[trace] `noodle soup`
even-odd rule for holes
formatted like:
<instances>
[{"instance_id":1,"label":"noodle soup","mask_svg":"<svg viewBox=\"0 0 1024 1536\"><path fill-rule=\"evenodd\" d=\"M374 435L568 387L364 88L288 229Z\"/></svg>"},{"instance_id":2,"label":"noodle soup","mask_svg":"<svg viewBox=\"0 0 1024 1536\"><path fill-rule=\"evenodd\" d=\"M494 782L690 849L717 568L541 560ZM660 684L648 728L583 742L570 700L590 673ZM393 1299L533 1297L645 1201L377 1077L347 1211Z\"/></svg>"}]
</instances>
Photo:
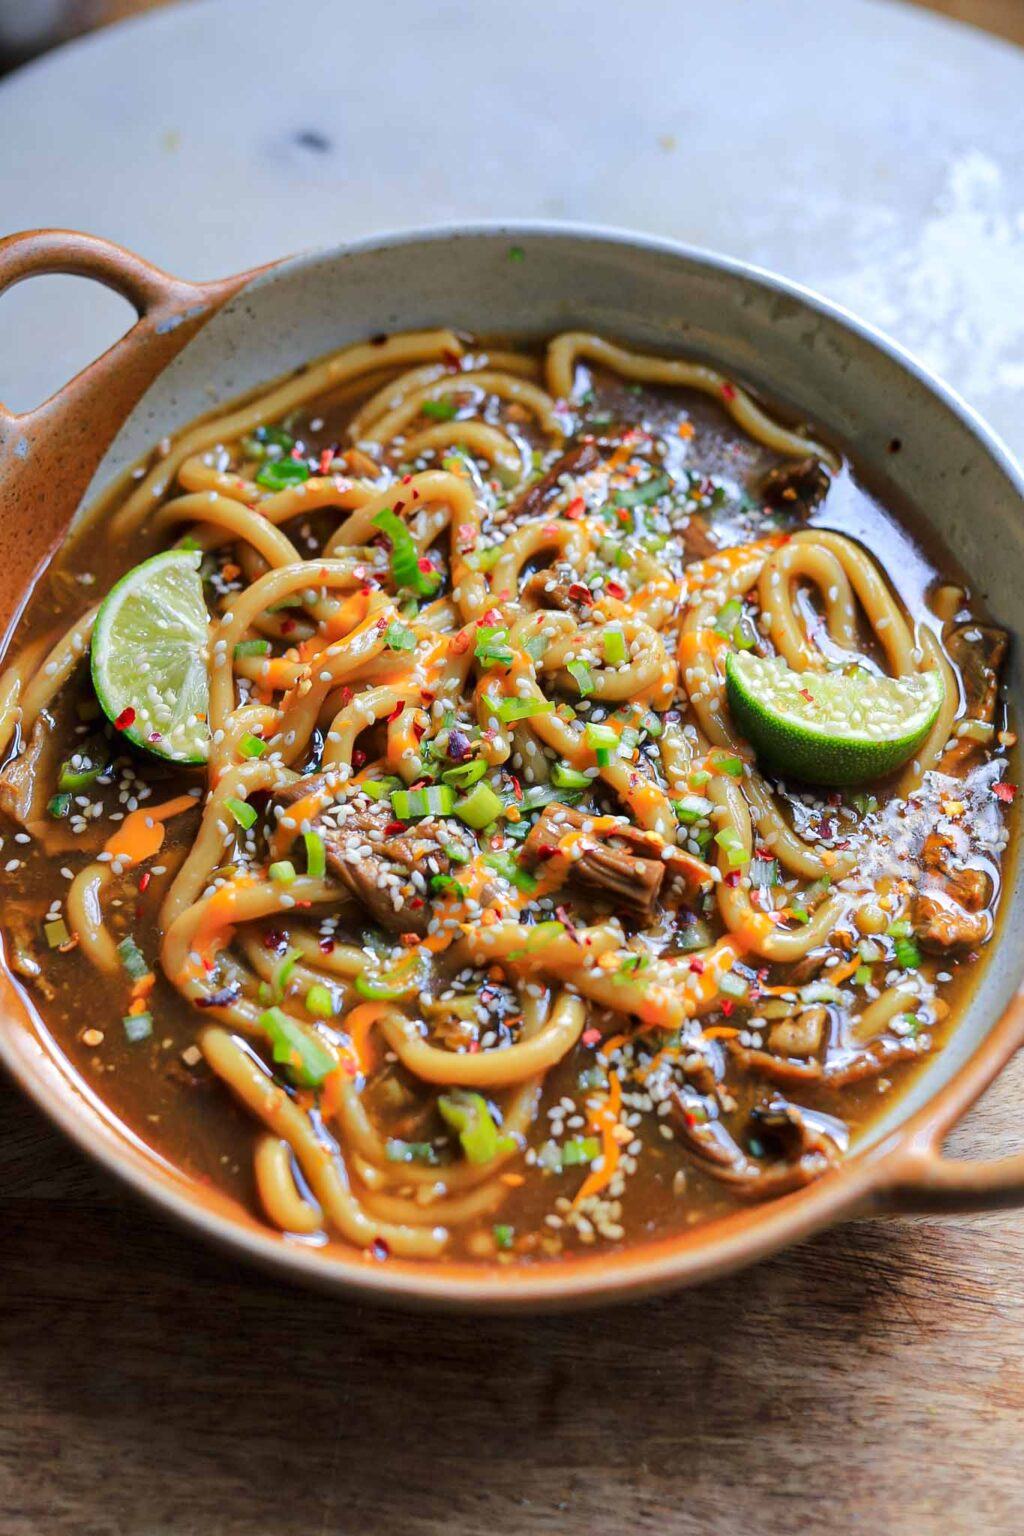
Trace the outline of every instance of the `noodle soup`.
<instances>
[{"instance_id":1,"label":"noodle soup","mask_svg":"<svg viewBox=\"0 0 1024 1536\"><path fill-rule=\"evenodd\" d=\"M809 428L781 423L738 384L686 361L637 355L592 335L564 334L539 351L438 332L380 338L340 353L165 446L89 520L38 585L0 683L5 952L35 1008L88 1083L149 1145L202 1180L216 1182L298 1242L355 1244L375 1259L450 1256L507 1264L644 1240L823 1178L951 1028L968 975L991 939L1014 791L998 677L1006 645L942 554L932 557Z\"/></svg>"}]
</instances>

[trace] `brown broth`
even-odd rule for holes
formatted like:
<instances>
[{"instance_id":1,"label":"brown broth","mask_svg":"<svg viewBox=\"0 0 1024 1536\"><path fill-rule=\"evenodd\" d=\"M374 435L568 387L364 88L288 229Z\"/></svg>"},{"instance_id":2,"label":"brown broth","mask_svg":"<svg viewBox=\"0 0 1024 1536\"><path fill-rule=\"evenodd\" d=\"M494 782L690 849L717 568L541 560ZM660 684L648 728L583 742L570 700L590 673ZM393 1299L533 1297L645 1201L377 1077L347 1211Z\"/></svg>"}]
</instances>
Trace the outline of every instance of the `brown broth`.
<instances>
[{"instance_id":1,"label":"brown broth","mask_svg":"<svg viewBox=\"0 0 1024 1536\"><path fill-rule=\"evenodd\" d=\"M154 1024L151 1038L131 1044L121 1024L133 997L128 973L99 976L82 948L48 949L43 932L48 913L62 908L69 881L96 853L112 829L110 814L132 809L140 785L158 802L205 783L203 774L123 752L108 726L104 733L118 759L108 783L89 787L80 832L66 819L35 825L27 843L17 822L3 818L4 946L31 1003L69 1060L113 1111L153 1148L201 1181L212 1181L250 1207L259 1208L252 1158L256 1124L203 1062L195 1043L202 1017L154 963L161 946L160 904L198 832L200 809L173 820L159 855L125 873L104 905L107 925L116 942L129 935L153 965L157 980L146 1004ZM533 1161L517 1157L507 1167L519 1178L494 1214L451 1233L450 1254L493 1261L497 1228L514 1229L514 1250L497 1254L502 1261L554 1258L568 1247L630 1243L714 1217L744 1198L689 1150L656 1105L640 1110L622 1149L632 1165L621 1198L593 1211L589 1227L564 1222L588 1164L564 1163L565 1144L593 1137L586 1100L608 1083L600 1044L635 1025L593 1005L585 1039L548 1072L528 1140ZM684 389L630 388L600 370L591 370L582 430L607 435L601 450L609 455L624 429L641 425L664 451L646 445L638 454L682 482L692 470L707 478L706 503L693 509L689 527L726 547L762 534L767 524L794 529L804 524L768 513L754 491L779 458L739 432L719 405ZM963 785L953 793L947 780L928 789L908 813L889 782L868 788L879 800L875 812L856 806L854 793L831 796L780 785L780 801L799 830L829 822L874 846L881 891L892 885L893 849L917 859L922 839L943 817L942 803L963 799L969 860L987 873L987 908L998 907L1004 809L991 789L1013 777L1004 753L979 748L955 771ZM859 1083L837 1089L815 1081L779 1089L756 1071L738 1071L722 1042L705 1050L719 1084L708 1097L718 1118L759 1167L777 1161L751 1128L750 1111L782 1097L801 1108L842 1146L861 1135L919 1067L920 1059L897 1063ZM966 584L944 551L924 542L905 508L897 514L866 489L854 468L844 462L809 525L842 532L872 554L912 620L944 632L931 606L939 584ZM10 649L14 658L43 639L52 644L123 572L168 543L141 532L126 548L102 537L109 506L62 550L38 584ZM449 1157L455 1140L433 1108L433 1094L392 1063L371 1079L364 1092L384 1135L429 1140ZM38 774L52 792L60 761L103 730L86 667L82 665L51 707ZM949 1037L975 978L982 944L941 958L922 951L919 972L930 1000L922 1010L933 1052ZM377 374L338 396L314 401L288 423L310 460L344 438L345 421L386 375ZM773 1023L754 1027L760 1004L725 1000L702 1019L703 1027L744 1030L767 1048ZM535 422L517 420L505 401L489 399L485 418L508 429L547 466L556 457ZM660 1042L639 1032L644 1045L612 1057L627 1093L635 1094ZM865 1005L863 994L853 1007L827 1001L824 1042L810 1060L842 1053L849 1016ZM338 515L316 514L285 525L303 554L314 557ZM752 959L758 987L786 985L794 968ZM371 924L339 901L338 936L359 941ZM578 893L564 902L577 923L606 911ZM680 564L680 534L672 531L657 557L671 567ZM380 463L400 476L407 469L400 445L384 448ZM455 973L442 963L428 990L442 998ZM865 632L861 651L866 665L878 665L879 645ZM693 1097L696 1069L671 1080ZM821 948L844 964L851 945L827 944ZM958 611L984 619L966 589ZM214 609L229 601L213 583L206 588ZM433 467L443 455L428 453L412 469ZM815 600L802 598L804 616L814 622ZM7 759L10 765L22 744L16 733ZM367 738L371 757L381 747L379 736ZM1006 730L1001 703L993 727ZM232 546L218 554L231 567ZM223 460L237 467L234 449Z\"/></svg>"}]
</instances>

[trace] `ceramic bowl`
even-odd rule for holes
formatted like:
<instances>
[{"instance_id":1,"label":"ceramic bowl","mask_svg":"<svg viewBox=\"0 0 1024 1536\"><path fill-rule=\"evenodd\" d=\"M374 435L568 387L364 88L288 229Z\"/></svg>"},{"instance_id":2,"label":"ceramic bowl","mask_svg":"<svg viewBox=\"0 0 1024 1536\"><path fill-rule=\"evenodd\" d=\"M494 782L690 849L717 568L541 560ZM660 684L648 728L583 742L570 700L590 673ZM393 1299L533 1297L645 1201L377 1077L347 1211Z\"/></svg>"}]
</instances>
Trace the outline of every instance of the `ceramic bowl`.
<instances>
[{"instance_id":1,"label":"ceramic bowl","mask_svg":"<svg viewBox=\"0 0 1024 1536\"><path fill-rule=\"evenodd\" d=\"M908 504L964 567L998 623L1024 634L1024 478L1004 447L966 405L889 340L816 295L773 275L722 257L635 235L576 227L516 224L407 232L300 256L214 284L179 282L110 243L67 231L36 231L0 242L0 291L36 273L63 272L91 277L125 295L138 312L138 323L105 355L35 412L16 417L0 408L0 627L15 620L34 576L59 545L75 515L162 436L315 356L371 334L441 324L474 331L539 335L582 326L649 348L706 360L829 431L880 491ZM72 1068L10 974L0 975L0 1057L23 1088L86 1152L190 1228L294 1280L385 1300L491 1310L578 1306L694 1283L739 1267L832 1223L877 1211L976 1210L1024 1201L1024 1155L965 1164L942 1157L941 1139L1024 1039L1024 1005L1018 999L1024 953L1005 940L1024 920L1024 891L1015 859L1003 896L1000 933L956 1032L839 1168L808 1188L695 1229L625 1249L530 1267L488 1268L462 1263L376 1262L341 1244L315 1250L276 1235L232 1200L169 1166L116 1119ZM1022 675L1015 655L1008 678L1012 704L1021 719Z\"/></svg>"}]
</instances>

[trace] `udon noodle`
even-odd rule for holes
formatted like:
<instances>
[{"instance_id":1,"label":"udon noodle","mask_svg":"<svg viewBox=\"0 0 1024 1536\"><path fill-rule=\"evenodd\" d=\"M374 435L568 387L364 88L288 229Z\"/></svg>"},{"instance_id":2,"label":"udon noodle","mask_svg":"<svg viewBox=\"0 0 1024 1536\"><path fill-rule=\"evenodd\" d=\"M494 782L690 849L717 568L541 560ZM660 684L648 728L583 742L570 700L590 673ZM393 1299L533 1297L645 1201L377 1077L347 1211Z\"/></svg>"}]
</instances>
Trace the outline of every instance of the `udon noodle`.
<instances>
[{"instance_id":1,"label":"udon noodle","mask_svg":"<svg viewBox=\"0 0 1024 1536\"><path fill-rule=\"evenodd\" d=\"M270 1224L304 1242L340 1239L380 1257L538 1258L691 1222L742 1199L784 1193L826 1173L893 1084L939 1043L963 971L991 937L1010 786L996 679L1004 642L954 581L903 589L831 508L858 495L892 550L895 525L859 491L840 455L707 365L644 355L581 332L556 336L542 355L433 330L357 344L178 436L100 513L104 555L76 540L62 565L64 588L39 594L0 688L9 952L52 1027L156 1146L257 1201ZM792 783L761 767L728 706L725 659L738 651L779 658L804 675L854 670L881 678L940 673L942 704L926 737L896 776L840 793ZM155 549L194 551L209 609L205 764L179 767L129 747L95 707L84 668L99 604L112 579Z\"/></svg>"}]
</instances>

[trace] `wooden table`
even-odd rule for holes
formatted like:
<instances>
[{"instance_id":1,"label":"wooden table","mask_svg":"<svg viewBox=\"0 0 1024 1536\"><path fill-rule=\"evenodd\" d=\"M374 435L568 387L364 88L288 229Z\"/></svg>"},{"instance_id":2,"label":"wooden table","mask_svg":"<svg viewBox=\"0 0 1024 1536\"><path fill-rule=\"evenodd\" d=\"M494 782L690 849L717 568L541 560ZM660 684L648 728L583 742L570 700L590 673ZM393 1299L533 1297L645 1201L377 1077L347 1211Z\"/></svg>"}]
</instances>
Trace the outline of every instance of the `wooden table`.
<instances>
[{"instance_id":1,"label":"wooden table","mask_svg":"<svg viewBox=\"0 0 1024 1536\"><path fill-rule=\"evenodd\" d=\"M0 1082L0 1536L436 1536L669 1533L673 1536L1019 1536L1024 1529L1024 1476L1020 1448L1024 1395L1024 1216L853 1224L726 1282L650 1304L575 1318L485 1322L392 1315L286 1289L201 1248L104 1180ZM1019 1142L1024 1061L1014 1063L956 1135L960 1154L996 1155ZM1024 41L1023 0L934 0L935 8Z\"/></svg>"}]
</instances>

